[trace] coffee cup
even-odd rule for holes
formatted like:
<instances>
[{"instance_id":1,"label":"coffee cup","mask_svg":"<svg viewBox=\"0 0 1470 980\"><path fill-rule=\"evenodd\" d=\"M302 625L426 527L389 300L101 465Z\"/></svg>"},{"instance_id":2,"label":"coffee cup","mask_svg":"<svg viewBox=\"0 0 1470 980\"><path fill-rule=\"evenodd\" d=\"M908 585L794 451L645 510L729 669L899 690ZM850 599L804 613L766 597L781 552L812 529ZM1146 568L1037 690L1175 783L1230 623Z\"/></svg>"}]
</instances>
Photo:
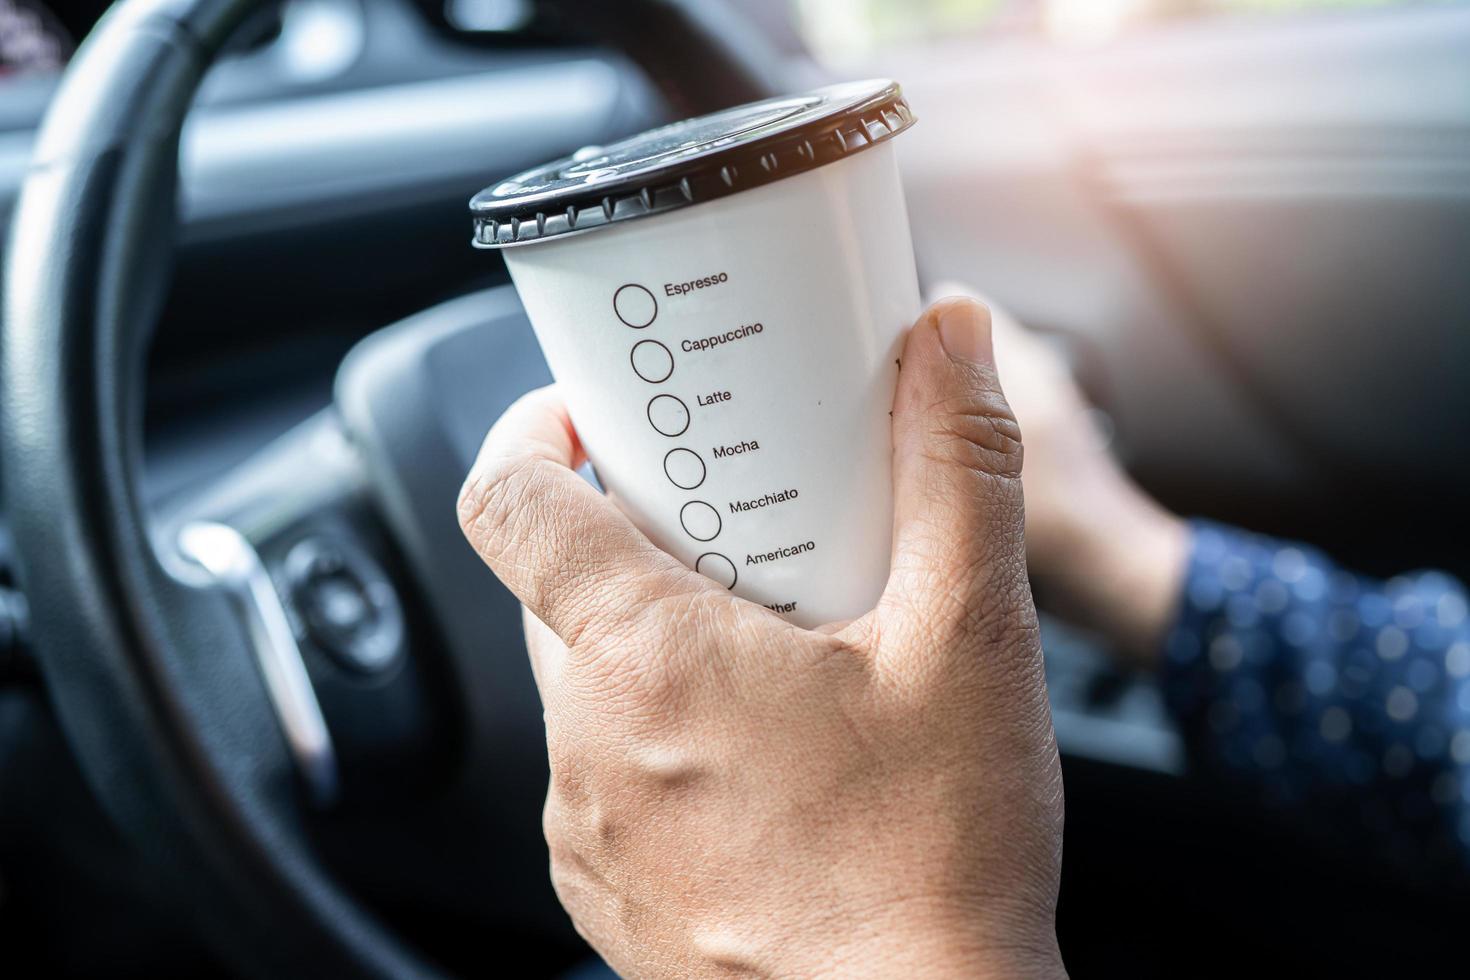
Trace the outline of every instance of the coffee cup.
<instances>
[{"instance_id":1,"label":"coffee cup","mask_svg":"<svg viewBox=\"0 0 1470 980\"><path fill-rule=\"evenodd\" d=\"M500 250L598 480L611 499L660 547L732 592L804 627L850 619L872 609L889 575L892 531L891 413L902 336L920 312L919 290L893 138L915 120L896 83L880 80L831 86L803 95L767 100L655 129L610 146L590 148L485 189L471 201L477 247Z\"/></svg>"}]
</instances>

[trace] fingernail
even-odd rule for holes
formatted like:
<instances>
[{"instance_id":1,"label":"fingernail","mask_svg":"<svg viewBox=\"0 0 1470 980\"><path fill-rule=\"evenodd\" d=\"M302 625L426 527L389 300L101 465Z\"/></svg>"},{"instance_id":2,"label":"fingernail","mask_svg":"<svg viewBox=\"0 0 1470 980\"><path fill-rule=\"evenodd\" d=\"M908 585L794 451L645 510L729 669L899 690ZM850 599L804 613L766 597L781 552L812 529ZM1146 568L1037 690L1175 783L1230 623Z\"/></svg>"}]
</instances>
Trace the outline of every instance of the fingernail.
<instances>
[{"instance_id":1,"label":"fingernail","mask_svg":"<svg viewBox=\"0 0 1470 980\"><path fill-rule=\"evenodd\" d=\"M970 301L958 301L947 304L940 314L938 329L942 345L952 359L974 362L989 362L993 360L989 311L984 305Z\"/></svg>"}]
</instances>

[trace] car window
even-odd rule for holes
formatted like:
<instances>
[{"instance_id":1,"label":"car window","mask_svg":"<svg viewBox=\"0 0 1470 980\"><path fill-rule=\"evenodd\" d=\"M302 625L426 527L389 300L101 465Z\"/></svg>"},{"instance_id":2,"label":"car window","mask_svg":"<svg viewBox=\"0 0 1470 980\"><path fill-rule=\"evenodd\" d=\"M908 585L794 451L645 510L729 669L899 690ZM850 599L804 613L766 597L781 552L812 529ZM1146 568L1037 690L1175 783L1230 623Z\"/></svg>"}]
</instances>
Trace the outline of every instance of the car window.
<instances>
[{"instance_id":1,"label":"car window","mask_svg":"<svg viewBox=\"0 0 1470 980\"><path fill-rule=\"evenodd\" d=\"M831 63L858 60L880 48L985 33L1038 34L1061 43L1097 44L1149 26L1208 18L1235 18L1338 13L1363 10L1464 4L1470 0L790 0L798 28L816 56Z\"/></svg>"}]
</instances>

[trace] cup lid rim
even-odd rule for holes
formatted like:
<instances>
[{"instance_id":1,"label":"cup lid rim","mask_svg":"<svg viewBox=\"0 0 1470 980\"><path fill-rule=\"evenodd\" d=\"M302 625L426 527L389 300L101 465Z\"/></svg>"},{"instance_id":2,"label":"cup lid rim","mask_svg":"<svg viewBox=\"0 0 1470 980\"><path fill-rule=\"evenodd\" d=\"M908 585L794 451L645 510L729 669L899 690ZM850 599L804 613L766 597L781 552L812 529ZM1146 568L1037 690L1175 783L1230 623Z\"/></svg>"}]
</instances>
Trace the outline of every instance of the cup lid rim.
<instances>
[{"instance_id":1,"label":"cup lid rim","mask_svg":"<svg viewBox=\"0 0 1470 980\"><path fill-rule=\"evenodd\" d=\"M725 197L833 163L889 139L917 121L896 82L884 78L825 86L802 94L776 97L657 127L603 147L590 147L485 187L469 203L474 225L473 245L480 248L503 248L572 235Z\"/></svg>"}]
</instances>

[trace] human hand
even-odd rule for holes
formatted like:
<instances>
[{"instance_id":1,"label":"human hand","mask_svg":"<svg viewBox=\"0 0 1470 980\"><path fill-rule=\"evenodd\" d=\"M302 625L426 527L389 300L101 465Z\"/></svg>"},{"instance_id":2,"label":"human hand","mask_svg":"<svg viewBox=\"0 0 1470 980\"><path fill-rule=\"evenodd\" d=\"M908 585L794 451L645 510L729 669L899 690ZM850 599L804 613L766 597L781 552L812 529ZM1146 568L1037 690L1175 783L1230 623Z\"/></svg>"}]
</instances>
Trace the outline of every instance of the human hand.
<instances>
[{"instance_id":1,"label":"human hand","mask_svg":"<svg viewBox=\"0 0 1470 980\"><path fill-rule=\"evenodd\" d=\"M1105 634L1134 666L1151 667L1175 606L1189 552L1189 525L1160 506L1131 480L1110 452L1094 414L1056 348L992 304L994 344L1007 395L1026 440L1025 492L1027 553L1032 576L1044 598L1063 617ZM939 287L938 295L976 295L961 284L947 283Z\"/></svg>"},{"instance_id":2,"label":"human hand","mask_svg":"<svg viewBox=\"0 0 1470 980\"><path fill-rule=\"evenodd\" d=\"M461 526L481 556L525 605L528 643L545 713L551 780L544 815L554 886L580 932L618 972L634 977L1063 976L1053 928L1061 853L1062 787L1025 564L1019 432L996 379L985 307L959 299L928 310L906 341L894 410L895 546L891 577L876 610L851 623L808 632L694 573L654 546L614 506L572 471L582 458L575 434L553 388L534 393L514 405L492 430L460 497Z\"/></svg>"}]
</instances>

